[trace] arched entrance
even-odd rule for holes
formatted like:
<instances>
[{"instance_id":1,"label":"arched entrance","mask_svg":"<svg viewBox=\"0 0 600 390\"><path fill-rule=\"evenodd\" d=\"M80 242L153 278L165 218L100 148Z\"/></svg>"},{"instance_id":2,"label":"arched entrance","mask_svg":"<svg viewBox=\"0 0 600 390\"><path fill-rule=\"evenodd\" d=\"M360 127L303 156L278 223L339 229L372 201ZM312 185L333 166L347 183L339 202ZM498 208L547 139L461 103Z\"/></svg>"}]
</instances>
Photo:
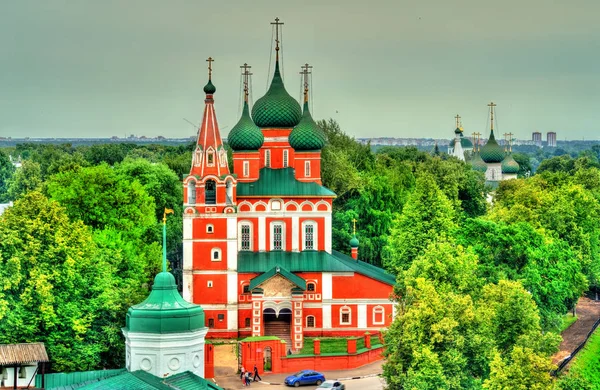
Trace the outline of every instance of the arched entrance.
<instances>
[{"instance_id":1,"label":"arched entrance","mask_svg":"<svg viewBox=\"0 0 600 390\"><path fill-rule=\"evenodd\" d=\"M207 180L205 183L205 203L208 204L216 204L216 182L213 180Z\"/></svg>"},{"instance_id":2,"label":"arched entrance","mask_svg":"<svg viewBox=\"0 0 600 390\"><path fill-rule=\"evenodd\" d=\"M263 369L266 373L267 372L272 370L272 351L270 347L266 347L264 350L263 359Z\"/></svg>"},{"instance_id":3,"label":"arched entrance","mask_svg":"<svg viewBox=\"0 0 600 390\"><path fill-rule=\"evenodd\" d=\"M291 337L292 310L288 308L281 308L278 312L273 308L265 308L263 312L264 336L275 336L286 341L286 347L288 350L292 348Z\"/></svg>"}]
</instances>

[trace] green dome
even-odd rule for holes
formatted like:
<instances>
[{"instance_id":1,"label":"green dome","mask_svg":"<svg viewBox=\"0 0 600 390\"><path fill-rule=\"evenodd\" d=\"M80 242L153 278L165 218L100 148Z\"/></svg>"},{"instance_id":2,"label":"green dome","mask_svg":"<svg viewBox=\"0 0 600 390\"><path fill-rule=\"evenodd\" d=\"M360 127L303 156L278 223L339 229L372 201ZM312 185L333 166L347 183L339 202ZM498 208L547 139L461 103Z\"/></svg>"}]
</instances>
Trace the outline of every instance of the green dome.
<instances>
[{"instance_id":1,"label":"green dome","mask_svg":"<svg viewBox=\"0 0 600 390\"><path fill-rule=\"evenodd\" d=\"M519 172L520 166L512 156L512 154L508 154L502 163L502 173L511 174L515 174Z\"/></svg>"},{"instance_id":2,"label":"green dome","mask_svg":"<svg viewBox=\"0 0 600 390\"><path fill-rule=\"evenodd\" d=\"M481 149L481 157L485 163L498 163L502 161L505 156L504 152L495 139L493 129L490 134L490 137L487 143Z\"/></svg>"},{"instance_id":3,"label":"green dome","mask_svg":"<svg viewBox=\"0 0 600 390\"><path fill-rule=\"evenodd\" d=\"M214 94L216 91L216 87L213 85L211 80L209 79L208 83L205 85L203 89L206 94Z\"/></svg>"},{"instance_id":4,"label":"green dome","mask_svg":"<svg viewBox=\"0 0 600 390\"><path fill-rule=\"evenodd\" d=\"M258 150L263 145L264 139L262 131L255 125L250 116L249 112L248 103L244 101L244 105L241 117L238 122L229 133L227 141L230 146L234 151L249 150Z\"/></svg>"},{"instance_id":5,"label":"green dome","mask_svg":"<svg viewBox=\"0 0 600 390\"><path fill-rule=\"evenodd\" d=\"M487 170L487 166L485 162L482 159L479 153L477 152L475 153L474 153L472 158L470 161L470 163L473 169L477 171L484 172Z\"/></svg>"},{"instance_id":6,"label":"green dome","mask_svg":"<svg viewBox=\"0 0 600 390\"><path fill-rule=\"evenodd\" d=\"M252 109L252 117L256 125L262 128L291 128L297 125L301 118L302 114L299 103L287 93L280 74L278 61L276 61L274 76L270 87L264 96L257 100Z\"/></svg>"},{"instance_id":7,"label":"green dome","mask_svg":"<svg viewBox=\"0 0 600 390\"><path fill-rule=\"evenodd\" d=\"M174 276L168 272L161 272L155 278L153 287L151 292L147 299L141 303L133 306L129 309L126 318L126 329L131 332L150 333L177 333L195 331L204 328L204 312L201 306L187 302L181 296L177 290Z\"/></svg>"},{"instance_id":8,"label":"green dome","mask_svg":"<svg viewBox=\"0 0 600 390\"><path fill-rule=\"evenodd\" d=\"M462 131L460 136L461 138L461 145L463 149L472 149L473 147L473 145L469 138L464 137ZM454 148L455 140L453 139L451 140L450 141L449 146L450 148Z\"/></svg>"},{"instance_id":9,"label":"green dome","mask_svg":"<svg viewBox=\"0 0 600 390\"><path fill-rule=\"evenodd\" d=\"M355 234L350 241L350 246L353 248L358 248L359 244L359 240L357 238Z\"/></svg>"},{"instance_id":10,"label":"green dome","mask_svg":"<svg viewBox=\"0 0 600 390\"><path fill-rule=\"evenodd\" d=\"M310 114L308 106L308 102L304 102L304 109L302 117L300 121L290 134L289 138L289 142L292 148L297 151L318 150L322 149L325 143L325 135L315 122Z\"/></svg>"}]
</instances>

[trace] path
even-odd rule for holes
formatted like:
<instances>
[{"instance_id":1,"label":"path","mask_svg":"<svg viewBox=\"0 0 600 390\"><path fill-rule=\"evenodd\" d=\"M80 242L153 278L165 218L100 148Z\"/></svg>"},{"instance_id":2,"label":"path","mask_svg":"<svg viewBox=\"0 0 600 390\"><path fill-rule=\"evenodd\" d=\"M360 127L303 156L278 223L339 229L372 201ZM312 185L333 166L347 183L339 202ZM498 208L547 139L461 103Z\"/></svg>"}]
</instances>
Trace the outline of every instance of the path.
<instances>
[{"instance_id":1,"label":"path","mask_svg":"<svg viewBox=\"0 0 600 390\"><path fill-rule=\"evenodd\" d=\"M595 322L600 318L600 301L594 301L582 296L578 302L576 308L576 312L578 319L566 330L562 334L563 340L559 347L559 351L553 357L553 363L558 364L568 356L582 343Z\"/></svg>"}]
</instances>

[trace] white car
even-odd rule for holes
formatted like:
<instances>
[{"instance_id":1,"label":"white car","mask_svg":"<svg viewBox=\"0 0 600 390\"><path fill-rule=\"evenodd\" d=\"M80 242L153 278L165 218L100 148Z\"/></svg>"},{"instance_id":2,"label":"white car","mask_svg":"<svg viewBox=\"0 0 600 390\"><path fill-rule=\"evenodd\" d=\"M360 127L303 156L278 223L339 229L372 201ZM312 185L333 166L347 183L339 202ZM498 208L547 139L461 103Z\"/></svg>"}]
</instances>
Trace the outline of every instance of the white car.
<instances>
[{"instance_id":1,"label":"white car","mask_svg":"<svg viewBox=\"0 0 600 390\"><path fill-rule=\"evenodd\" d=\"M345 390L345 386L342 382L338 381L331 380L327 380L321 384L317 389L322 389L341 390Z\"/></svg>"}]
</instances>

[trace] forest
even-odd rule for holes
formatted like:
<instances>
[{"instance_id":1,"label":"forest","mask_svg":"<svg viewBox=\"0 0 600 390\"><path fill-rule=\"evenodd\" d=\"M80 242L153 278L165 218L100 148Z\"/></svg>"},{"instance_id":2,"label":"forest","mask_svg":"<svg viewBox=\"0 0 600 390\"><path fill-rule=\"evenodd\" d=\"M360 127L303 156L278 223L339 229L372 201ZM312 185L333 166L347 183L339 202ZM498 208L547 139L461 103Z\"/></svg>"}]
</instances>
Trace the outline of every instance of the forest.
<instances>
[{"instance_id":1,"label":"forest","mask_svg":"<svg viewBox=\"0 0 600 390\"><path fill-rule=\"evenodd\" d=\"M398 314L385 335L386 353L384 376L391 389L588 389L592 385L584 378L574 376L552 377L551 355L557 351L563 317L584 293L595 294L600 287L600 146L572 155L531 156L523 152L514 157L521 165L519 179L502 182L496 190L486 187L483 174L471 169L470 165L441 153L427 152L408 147L386 147L375 150L345 134L334 120L318 122L329 140L322 152L322 184L337 193L333 213L333 247L348 254L353 219L357 220L360 259L384 268L397 277L394 293ZM90 145L21 144L0 150L0 203L15 202L0 218L0 343L44 341L56 371L76 371L123 367L124 351L121 330L128 307L145 299L160 262L160 221L164 207L175 209L175 216L168 220L168 256L175 274L181 266L182 206L181 178L189 172L193 144L176 146L109 143ZM22 157L22 167L15 169L8 155Z\"/></svg>"}]
</instances>

